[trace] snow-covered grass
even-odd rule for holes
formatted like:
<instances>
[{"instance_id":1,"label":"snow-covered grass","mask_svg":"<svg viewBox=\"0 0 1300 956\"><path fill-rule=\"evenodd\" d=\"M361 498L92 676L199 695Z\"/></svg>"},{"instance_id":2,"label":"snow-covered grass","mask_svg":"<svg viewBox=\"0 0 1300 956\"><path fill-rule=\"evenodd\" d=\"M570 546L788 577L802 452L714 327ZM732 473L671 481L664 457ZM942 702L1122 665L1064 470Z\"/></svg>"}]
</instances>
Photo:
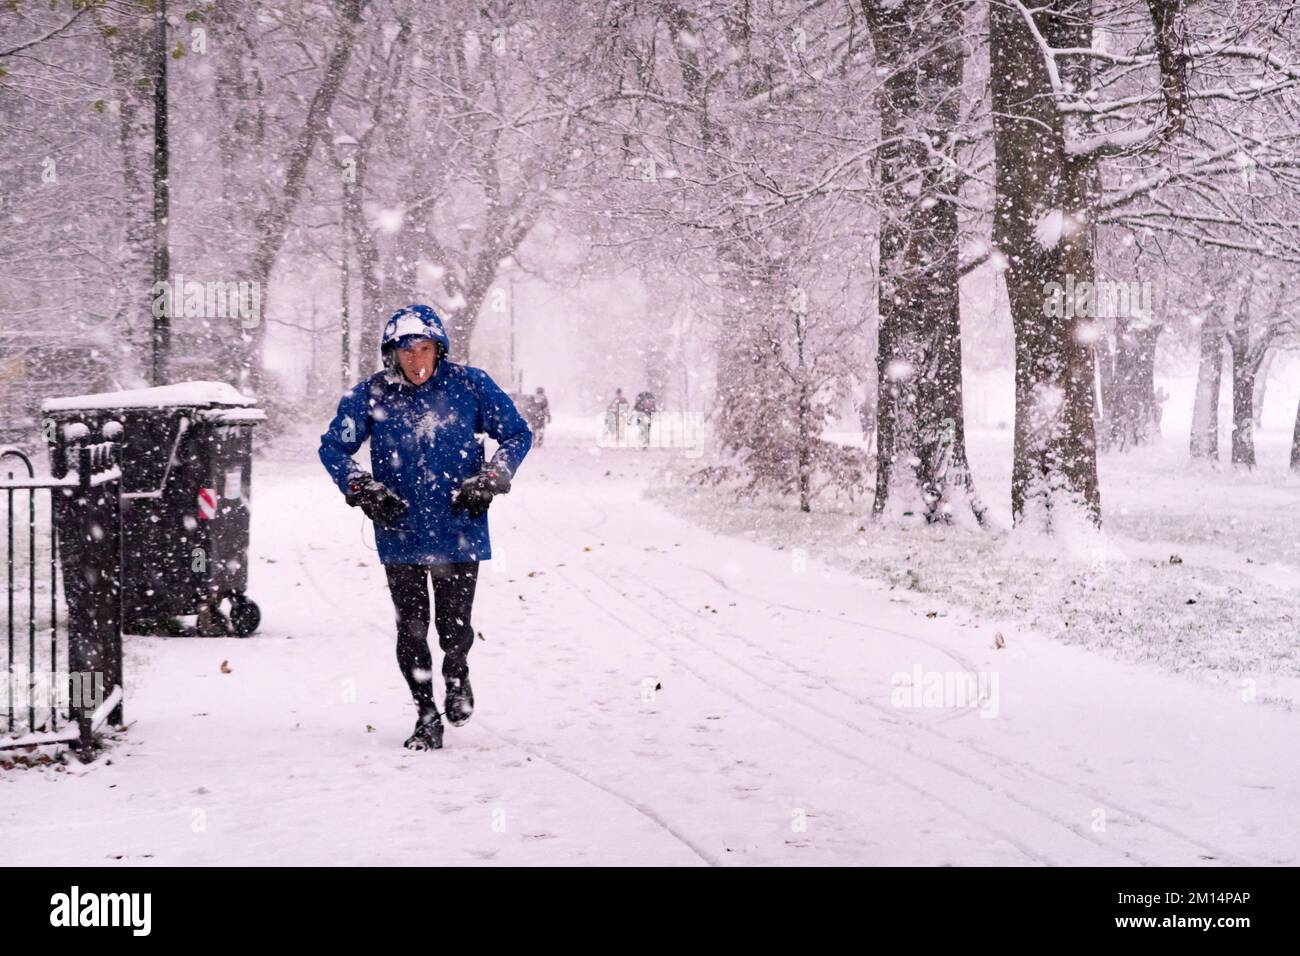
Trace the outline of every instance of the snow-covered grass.
<instances>
[{"instance_id":1,"label":"snow-covered grass","mask_svg":"<svg viewBox=\"0 0 1300 956\"><path fill-rule=\"evenodd\" d=\"M1172 435L1155 447L1104 455L1100 463L1105 530L1085 551L1061 549L1056 542L1009 531L1010 430L976 431L970 433L970 454L979 492L991 511L992 527L986 530L921 525L879 526L867 518L868 506L828 505L810 515L799 514L792 500L735 500L728 491L701 488L681 479L690 469L679 465L649 493L679 513L722 533L744 534L783 549L802 549L810 559L957 605L985 617L1012 620L1059 639L1217 681L1232 680L1260 698L1288 702L1300 696L1300 483L1287 470L1289 435L1273 430L1259 437L1259 466L1251 472L1189 464L1181 437Z\"/></svg>"}]
</instances>

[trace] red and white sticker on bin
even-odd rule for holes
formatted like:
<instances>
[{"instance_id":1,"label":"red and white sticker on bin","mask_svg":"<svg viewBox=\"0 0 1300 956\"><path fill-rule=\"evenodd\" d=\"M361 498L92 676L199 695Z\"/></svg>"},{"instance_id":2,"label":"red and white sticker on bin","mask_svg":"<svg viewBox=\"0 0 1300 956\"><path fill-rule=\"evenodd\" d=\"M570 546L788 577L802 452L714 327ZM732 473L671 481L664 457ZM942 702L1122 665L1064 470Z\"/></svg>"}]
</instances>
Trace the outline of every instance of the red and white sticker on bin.
<instances>
[{"instance_id":1,"label":"red and white sticker on bin","mask_svg":"<svg viewBox=\"0 0 1300 956\"><path fill-rule=\"evenodd\" d=\"M217 494L215 488L200 488L198 492L198 518L202 520L210 520L215 517L217 508Z\"/></svg>"}]
</instances>

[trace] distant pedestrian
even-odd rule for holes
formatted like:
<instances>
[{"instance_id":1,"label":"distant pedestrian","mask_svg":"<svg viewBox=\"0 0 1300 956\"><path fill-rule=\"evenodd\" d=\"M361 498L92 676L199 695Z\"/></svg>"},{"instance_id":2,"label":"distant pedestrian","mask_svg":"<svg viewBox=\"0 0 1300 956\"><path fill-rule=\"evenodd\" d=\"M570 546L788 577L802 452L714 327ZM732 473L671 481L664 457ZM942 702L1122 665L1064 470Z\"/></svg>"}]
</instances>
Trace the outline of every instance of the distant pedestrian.
<instances>
[{"instance_id":1,"label":"distant pedestrian","mask_svg":"<svg viewBox=\"0 0 1300 956\"><path fill-rule=\"evenodd\" d=\"M623 430L627 415L628 403L622 392L622 388L617 388L615 395L609 404L606 411L606 427L610 434L618 441L622 438Z\"/></svg>"},{"instance_id":2,"label":"distant pedestrian","mask_svg":"<svg viewBox=\"0 0 1300 956\"><path fill-rule=\"evenodd\" d=\"M540 447L543 443L545 427L551 420L551 414L548 399L542 386L538 386L534 394L525 401L524 413L533 432L535 446Z\"/></svg>"},{"instance_id":3,"label":"distant pedestrian","mask_svg":"<svg viewBox=\"0 0 1300 956\"><path fill-rule=\"evenodd\" d=\"M656 400L654 394L649 391L644 391L638 394L634 407L641 436L642 448L649 447L652 420L656 410Z\"/></svg>"}]
</instances>

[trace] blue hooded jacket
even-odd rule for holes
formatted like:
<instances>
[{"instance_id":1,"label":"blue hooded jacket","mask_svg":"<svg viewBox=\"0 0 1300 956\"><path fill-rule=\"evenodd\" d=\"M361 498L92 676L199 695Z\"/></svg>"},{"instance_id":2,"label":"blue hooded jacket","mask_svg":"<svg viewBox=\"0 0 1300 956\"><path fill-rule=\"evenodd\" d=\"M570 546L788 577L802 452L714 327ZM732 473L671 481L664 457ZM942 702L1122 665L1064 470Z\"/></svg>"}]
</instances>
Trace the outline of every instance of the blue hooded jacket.
<instances>
[{"instance_id":1,"label":"blue hooded jacket","mask_svg":"<svg viewBox=\"0 0 1300 956\"><path fill-rule=\"evenodd\" d=\"M319 458L344 494L351 478L361 470L352 457L366 440L370 440L371 474L408 503L408 510L396 528L374 527L381 563L426 565L486 560L491 557L487 515L471 516L464 508L452 508L451 495L484 464L484 447L475 434L484 432L500 444L491 461L513 475L531 447L532 433L510 398L483 370L448 361L449 340L437 315L426 307L409 307L393 318L417 311L428 327L428 337L441 343L444 353L430 379L418 386L411 384L394 361L388 334L384 337L385 368L345 394L328 429L321 437Z\"/></svg>"}]
</instances>

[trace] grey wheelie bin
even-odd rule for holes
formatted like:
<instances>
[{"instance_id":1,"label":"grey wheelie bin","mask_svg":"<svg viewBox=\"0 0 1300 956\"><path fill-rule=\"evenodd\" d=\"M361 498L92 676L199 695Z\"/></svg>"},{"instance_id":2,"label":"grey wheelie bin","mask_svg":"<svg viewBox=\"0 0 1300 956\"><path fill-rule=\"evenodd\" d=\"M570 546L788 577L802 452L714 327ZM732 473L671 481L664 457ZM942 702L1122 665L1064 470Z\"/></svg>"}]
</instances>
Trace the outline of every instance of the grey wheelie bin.
<instances>
[{"instance_id":1,"label":"grey wheelie bin","mask_svg":"<svg viewBox=\"0 0 1300 956\"><path fill-rule=\"evenodd\" d=\"M260 623L260 608L247 595L252 443L252 427L266 415L236 389L224 383L196 381L144 389L49 399L41 407L52 464L59 462L72 441L114 440L122 446L123 618L128 633L158 633L172 629L178 616L197 615L196 626L180 633L248 636Z\"/></svg>"}]
</instances>

